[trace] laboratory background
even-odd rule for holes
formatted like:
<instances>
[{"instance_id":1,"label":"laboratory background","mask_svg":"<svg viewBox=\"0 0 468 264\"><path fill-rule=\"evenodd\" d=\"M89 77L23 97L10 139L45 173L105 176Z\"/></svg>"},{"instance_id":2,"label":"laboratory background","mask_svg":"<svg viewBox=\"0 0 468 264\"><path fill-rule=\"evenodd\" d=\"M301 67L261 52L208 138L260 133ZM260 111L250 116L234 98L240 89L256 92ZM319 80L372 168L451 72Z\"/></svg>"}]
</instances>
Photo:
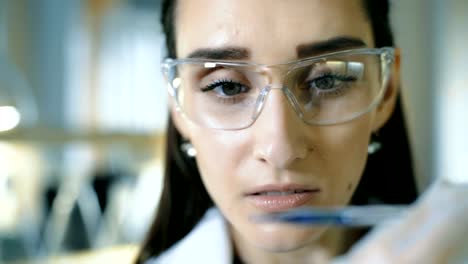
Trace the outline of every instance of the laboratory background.
<instances>
[{"instance_id":1,"label":"laboratory background","mask_svg":"<svg viewBox=\"0 0 468 264\"><path fill-rule=\"evenodd\" d=\"M161 189L164 163L165 129L168 114L167 95L159 64L164 56L164 41L159 22L160 0L0 0L0 263L131 263L157 209ZM402 83L401 88L419 189L424 190L435 178L449 176L456 179L467 178L468 149L468 0L393 0L392 5L392 20L397 45L402 49Z\"/></svg>"}]
</instances>

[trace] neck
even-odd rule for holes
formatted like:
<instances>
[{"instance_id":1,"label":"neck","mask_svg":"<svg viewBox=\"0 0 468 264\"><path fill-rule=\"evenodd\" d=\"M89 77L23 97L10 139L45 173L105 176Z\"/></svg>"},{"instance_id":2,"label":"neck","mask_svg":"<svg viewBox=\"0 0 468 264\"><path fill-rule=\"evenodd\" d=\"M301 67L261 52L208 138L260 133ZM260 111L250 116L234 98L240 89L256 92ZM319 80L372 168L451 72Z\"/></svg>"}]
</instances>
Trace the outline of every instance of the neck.
<instances>
[{"instance_id":1,"label":"neck","mask_svg":"<svg viewBox=\"0 0 468 264\"><path fill-rule=\"evenodd\" d=\"M326 260L330 258L344 253L345 249L345 230L339 229L326 229L322 235L318 239L307 244L297 249L289 251L278 252L270 251L260 248L252 244L248 241L231 226L230 228L233 241L234 241L234 251L242 263L267 263L271 264L292 263L326 263Z\"/></svg>"}]
</instances>

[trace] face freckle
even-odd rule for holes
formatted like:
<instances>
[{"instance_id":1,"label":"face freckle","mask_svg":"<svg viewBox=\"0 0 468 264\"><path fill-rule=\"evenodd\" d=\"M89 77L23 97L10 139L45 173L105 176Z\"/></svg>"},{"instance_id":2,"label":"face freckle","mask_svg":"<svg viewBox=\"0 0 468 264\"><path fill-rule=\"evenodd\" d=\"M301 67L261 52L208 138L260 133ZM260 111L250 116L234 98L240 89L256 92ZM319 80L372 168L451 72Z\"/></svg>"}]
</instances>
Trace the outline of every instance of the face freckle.
<instances>
[{"instance_id":1,"label":"face freckle","mask_svg":"<svg viewBox=\"0 0 468 264\"><path fill-rule=\"evenodd\" d=\"M353 184L351 183L349 183L347 189L349 191L351 191L353 187Z\"/></svg>"}]
</instances>

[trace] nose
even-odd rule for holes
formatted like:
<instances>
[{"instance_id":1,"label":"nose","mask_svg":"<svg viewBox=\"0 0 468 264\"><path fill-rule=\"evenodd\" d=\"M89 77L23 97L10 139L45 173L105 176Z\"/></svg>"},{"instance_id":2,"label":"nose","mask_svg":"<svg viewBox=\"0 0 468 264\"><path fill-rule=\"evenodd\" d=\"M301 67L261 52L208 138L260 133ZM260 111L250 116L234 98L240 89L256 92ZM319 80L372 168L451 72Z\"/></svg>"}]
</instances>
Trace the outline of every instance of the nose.
<instances>
[{"instance_id":1,"label":"nose","mask_svg":"<svg viewBox=\"0 0 468 264\"><path fill-rule=\"evenodd\" d=\"M266 100L261 113L252 127L255 131L254 155L257 160L261 162L266 163L278 169L287 169L295 162L302 159L305 159L311 149L308 144L306 135L309 129L308 125L303 122L297 114L281 89L272 89L264 100Z\"/></svg>"}]
</instances>

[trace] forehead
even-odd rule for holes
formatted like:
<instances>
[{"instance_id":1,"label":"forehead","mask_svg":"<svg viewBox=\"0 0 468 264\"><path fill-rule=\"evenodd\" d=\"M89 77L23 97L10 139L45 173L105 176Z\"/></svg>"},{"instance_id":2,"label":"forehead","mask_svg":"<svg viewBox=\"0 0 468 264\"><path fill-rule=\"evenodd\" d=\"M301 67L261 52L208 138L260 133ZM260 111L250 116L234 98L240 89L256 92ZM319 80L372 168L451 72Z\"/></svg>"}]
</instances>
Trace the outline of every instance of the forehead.
<instances>
[{"instance_id":1,"label":"forehead","mask_svg":"<svg viewBox=\"0 0 468 264\"><path fill-rule=\"evenodd\" d=\"M176 47L178 57L182 58L198 49L232 47L239 47L248 49L251 55L250 59L264 63L276 63L297 58L297 47L306 44L319 42L340 37L349 37L360 39L369 46L373 46L372 35L370 25L360 0L203 0L178 0L175 25L176 33Z\"/></svg>"}]
</instances>

